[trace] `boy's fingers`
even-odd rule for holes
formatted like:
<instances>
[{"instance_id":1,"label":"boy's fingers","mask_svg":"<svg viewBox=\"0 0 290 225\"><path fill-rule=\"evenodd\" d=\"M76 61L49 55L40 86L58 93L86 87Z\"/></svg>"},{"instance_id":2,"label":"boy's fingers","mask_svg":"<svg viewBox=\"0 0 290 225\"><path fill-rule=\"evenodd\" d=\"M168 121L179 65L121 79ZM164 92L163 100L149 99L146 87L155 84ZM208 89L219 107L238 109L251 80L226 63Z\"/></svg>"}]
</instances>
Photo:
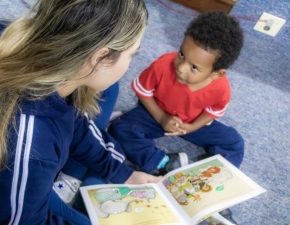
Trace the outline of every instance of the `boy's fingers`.
<instances>
[{"instance_id":1,"label":"boy's fingers","mask_svg":"<svg viewBox=\"0 0 290 225\"><path fill-rule=\"evenodd\" d=\"M171 133L167 132L163 134L166 136L176 136L181 135L177 132L169 132Z\"/></svg>"},{"instance_id":2,"label":"boy's fingers","mask_svg":"<svg viewBox=\"0 0 290 225\"><path fill-rule=\"evenodd\" d=\"M185 130L181 128L177 128L174 132L177 132L182 135L186 134L186 131Z\"/></svg>"},{"instance_id":3,"label":"boy's fingers","mask_svg":"<svg viewBox=\"0 0 290 225\"><path fill-rule=\"evenodd\" d=\"M165 132L164 135L167 136L176 136L185 135L186 133L186 131L179 129L179 131L171 132Z\"/></svg>"},{"instance_id":4,"label":"boy's fingers","mask_svg":"<svg viewBox=\"0 0 290 225\"><path fill-rule=\"evenodd\" d=\"M174 117L174 120L179 123L181 123L179 124L183 123L181 119L178 117Z\"/></svg>"}]
</instances>

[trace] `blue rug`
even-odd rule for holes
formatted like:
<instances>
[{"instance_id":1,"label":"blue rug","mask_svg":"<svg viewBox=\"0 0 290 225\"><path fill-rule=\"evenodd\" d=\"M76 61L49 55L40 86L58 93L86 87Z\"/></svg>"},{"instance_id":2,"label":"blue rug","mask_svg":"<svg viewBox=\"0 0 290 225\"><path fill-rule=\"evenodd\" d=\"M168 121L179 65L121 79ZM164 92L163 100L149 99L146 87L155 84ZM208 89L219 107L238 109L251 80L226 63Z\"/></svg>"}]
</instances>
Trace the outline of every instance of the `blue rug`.
<instances>
[{"instance_id":1,"label":"blue rug","mask_svg":"<svg viewBox=\"0 0 290 225\"><path fill-rule=\"evenodd\" d=\"M245 140L246 150L241 170L267 190L264 194L235 206L231 208L235 219L240 225L290 225L290 165L289 167L290 157L289 151L290 145L289 133L290 129L290 57L289 50L282 45L255 37L250 32L245 32L245 44L241 55L234 65L228 70L228 76L232 86L232 99L226 114L219 120L226 124L234 127L241 133ZM165 5L156 0L145 0L149 13L149 24L139 52L133 59L129 69L120 82L120 94L115 110L127 111L136 105L136 99L130 87L130 82L155 59L164 53L178 50L188 23L198 13L166 0L162 1ZM160 145L172 152L182 149L193 157L204 152L192 144L177 138L162 138L155 141ZM27 11L27 7L17 0L0 0L0 18L15 19Z\"/></svg>"}]
</instances>

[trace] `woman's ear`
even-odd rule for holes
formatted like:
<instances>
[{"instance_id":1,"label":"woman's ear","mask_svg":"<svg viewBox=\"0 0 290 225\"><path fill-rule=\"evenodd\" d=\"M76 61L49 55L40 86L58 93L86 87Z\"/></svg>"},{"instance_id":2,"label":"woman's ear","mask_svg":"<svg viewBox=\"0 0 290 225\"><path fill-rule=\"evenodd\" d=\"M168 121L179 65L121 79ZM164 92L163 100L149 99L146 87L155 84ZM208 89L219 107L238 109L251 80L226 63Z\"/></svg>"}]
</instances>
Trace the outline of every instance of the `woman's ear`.
<instances>
[{"instance_id":1,"label":"woman's ear","mask_svg":"<svg viewBox=\"0 0 290 225\"><path fill-rule=\"evenodd\" d=\"M213 72L210 76L213 80L217 79L225 75L226 73L226 69L220 69L220 70Z\"/></svg>"},{"instance_id":2,"label":"woman's ear","mask_svg":"<svg viewBox=\"0 0 290 225\"><path fill-rule=\"evenodd\" d=\"M94 53L93 56L92 56L90 61L92 68L94 68L101 58L102 58L108 54L109 54L110 51L108 47L104 47Z\"/></svg>"}]
</instances>

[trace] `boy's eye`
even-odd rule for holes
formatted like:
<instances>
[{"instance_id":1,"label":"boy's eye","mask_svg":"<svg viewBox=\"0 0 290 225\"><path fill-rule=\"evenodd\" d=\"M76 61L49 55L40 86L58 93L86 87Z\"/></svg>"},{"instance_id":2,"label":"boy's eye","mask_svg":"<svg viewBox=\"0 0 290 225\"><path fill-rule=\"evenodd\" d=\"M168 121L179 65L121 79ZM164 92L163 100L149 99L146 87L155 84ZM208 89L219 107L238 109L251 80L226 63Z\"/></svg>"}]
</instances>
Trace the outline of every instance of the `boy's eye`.
<instances>
[{"instance_id":1,"label":"boy's eye","mask_svg":"<svg viewBox=\"0 0 290 225\"><path fill-rule=\"evenodd\" d=\"M192 71L197 72L198 70L199 69L195 66L192 66Z\"/></svg>"},{"instance_id":2,"label":"boy's eye","mask_svg":"<svg viewBox=\"0 0 290 225\"><path fill-rule=\"evenodd\" d=\"M183 58L184 56L182 52L180 50L179 53L178 53L180 58Z\"/></svg>"}]
</instances>

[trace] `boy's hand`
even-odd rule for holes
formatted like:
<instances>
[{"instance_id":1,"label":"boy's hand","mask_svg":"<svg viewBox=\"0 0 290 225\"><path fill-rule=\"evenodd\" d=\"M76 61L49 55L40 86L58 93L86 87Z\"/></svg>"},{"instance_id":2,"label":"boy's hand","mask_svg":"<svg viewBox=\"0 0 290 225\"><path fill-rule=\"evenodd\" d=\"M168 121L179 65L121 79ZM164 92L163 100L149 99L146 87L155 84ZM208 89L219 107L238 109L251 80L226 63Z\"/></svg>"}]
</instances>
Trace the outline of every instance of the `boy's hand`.
<instances>
[{"instance_id":1,"label":"boy's hand","mask_svg":"<svg viewBox=\"0 0 290 225\"><path fill-rule=\"evenodd\" d=\"M178 125L180 126L179 127L181 131L181 132L179 131L171 132L167 132L166 131L165 136L179 136L184 135L193 131L194 131L192 125L188 123L182 123Z\"/></svg>"},{"instance_id":2,"label":"boy's hand","mask_svg":"<svg viewBox=\"0 0 290 225\"><path fill-rule=\"evenodd\" d=\"M182 135L186 134L186 131L179 126L182 124L182 120L179 117L170 115L164 115L164 116L160 122L160 124L165 131L168 131L164 134L167 135L165 134L177 133L174 135Z\"/></svg>"},{"instance_id":3,"label":"boy's hand","mask_svg":"<svg viewBox=\"0 0 290 225\"><path fill-rule=\"evenodd\" d=\"M125 183L126 184L139 184L152 183L156 183L162 179L162 176L158 176L158 177L142 172L136 171L135 170Z\"/></svg>"}]
</instances>

